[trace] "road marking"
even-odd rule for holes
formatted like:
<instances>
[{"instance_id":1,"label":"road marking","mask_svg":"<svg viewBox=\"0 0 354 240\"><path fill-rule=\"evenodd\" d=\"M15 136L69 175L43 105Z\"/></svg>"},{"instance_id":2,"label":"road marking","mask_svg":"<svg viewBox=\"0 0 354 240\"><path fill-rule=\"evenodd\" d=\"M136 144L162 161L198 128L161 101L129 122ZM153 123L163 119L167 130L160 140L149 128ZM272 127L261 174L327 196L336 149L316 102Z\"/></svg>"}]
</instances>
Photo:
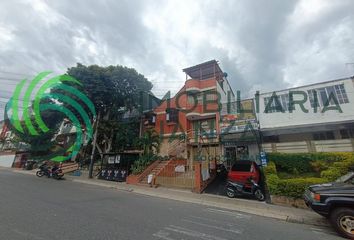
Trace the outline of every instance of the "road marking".
<instances>
[{"instance_id":1,"label":"road marking","mask_svg":"<svg viewBox=\"0 0 354 240\"><path fill-rule=\"evenodd\" d=\"M45 238L39 236L31 233L26 232L26 233L19 230L15 228L14 228L10 230L14 231L13 232L23 237L26 237L26 240L29 236L32 239L41 240L45 240Z\"/></svg>"},{"instance_id":2,"label":"road marking","mask_svg":"<svg viewBox=\"0 0 354 240\"><path fill-rule=\"evenodd\" d=\"M215 220L214 219L204 218L197 216L191 215L188 217L200 220L203 220L214 223L222 224L230 227L237 226L237 225L232 224L228 222Z\"/></svg>"},{"instance_id":3,"label":"road marking","mask_svg":"<svg viewBox=\"0 0 354 240\"><path fill-rule=\"evenodd\" d=\"M192 223L196 225L197 225L210 228L216 229L218 230L230 232L238 234L242 234L242 231L241 231L237 229L234 230L222 227L212 225L203 223L197 222L190 220L186 219L182 219L182 221Z\"/></svg>"},{"instance_id":4,"label":"road marking","mask_svg":"<svg viewBox=\"0 0 354 240\"><path fill-rule=\"evenodd\" d=\"M153 236L166 240L176 240L174 239L169 237L170 234L167 232L163 230L160 230L160 231L154 234L153 235Z\"/></svg>"},{"instance_id":5,"label":"road marking","mask_svg":"<svg viewBox=\"0 0 354 240\"><path fill-rule=\"evenodd\" d=\"M221 209L206 208L205 211L212 212L212 213L216 213L230 216L235 217L240 219L244 218L246 219L250 219L251 217L252 216L243 214L230 211L220 210Z\"/></svg>"},{"instance_id":6,"label":"road marking","mask_svg":"<svg viewBox=\"0 0 354 240\"><path fill-rule=\"evenodd\" d=\"M199 232L182 227L177 226L173 225L169 225L171 226L164 228L167 230L181 234L189 236L195 238L199 238L205 240L227 240L227 239L211 235Z\"/></svg>"}]
</instances>

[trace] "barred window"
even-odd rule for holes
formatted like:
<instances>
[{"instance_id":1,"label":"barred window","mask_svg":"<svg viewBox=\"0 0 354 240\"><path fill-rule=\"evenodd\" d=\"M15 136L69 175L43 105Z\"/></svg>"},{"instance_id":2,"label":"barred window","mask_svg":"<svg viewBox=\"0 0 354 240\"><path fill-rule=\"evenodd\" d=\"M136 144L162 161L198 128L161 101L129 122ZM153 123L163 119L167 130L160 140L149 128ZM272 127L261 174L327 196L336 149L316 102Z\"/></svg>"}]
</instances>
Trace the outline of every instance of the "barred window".
<instances>
[{"instance_id":1,"label":"barred window","mask_svg":"<svg viewBox=\"0 0 354 240\"><path fill-rule=\"evenodd\" d=\"M270 97L265 97L264 100L265 107L267 111L267 113L281 112L285 110L288 110L289 102L289 96L288 94L284 94L288 96L280 95L274 95ZM271 103L268 102L272 101L271 102ZM285 106L287 107L282 107ZM269 104L271 105L268 105Z\"/></svg>"},{"instance_id":2,"label":"barred window","mask_svg":"<svg viewBox=\"0 0 354 240\"><path fill-rule=\"evenodd\" d=\"M338 99L338 100L340 104L349 103L347 95L345 89L344 84L339 84L341 85L335 85L334 88L335 86L335 91L337 95Z\"/></svg>"},{"instance_id":3,"label":"barred window","mask_svg":"<svg viewBox=\"0 0 354 240\"><path fill-rule=\"evenodd\" d=\"M315 89L312 89L307 91L308 93L309 98L311 107L314 108L316 108L320 106L319 102L318 101L317 93Z\"/></svg>"},{"instance_id":4,"label":"barred window","mask_svg":"<svg viewBox=\"0 0 354 240\"><path fill-rule=\"evenodd\" d=\"M288 111L289 109L289 94L284 94L279 96L281 100L282 107L284 111Z\"/></svg>"},{"instance_id":5,"label":"barred window","mask_svg":"<svg viewBox=\"0 0 354 240\"><path fill-rule=\"evenodd\" d=\"M338 84L340 85L335 85L321 88L308 90L308 94L310 102L312 108L318 107L329 106L338 104L342 104L349 103L349 102L344 85L345 84ZM315 103L316 98L317 99L317 103Z\"/></svg>"},{"instance_id":6,"label":"barred window","mask_svg":"<svg viewBox=\"0 0 354 240\"><path fill-rule=\"evenodd\" d=\"M177 123L178 121L178 110L174 108L169 108L171 109L167 109L166 112L166 121L168 122L172 122Z\"/></svg>"},{"instance_id":7,"label":"barred window","mask_svg":"<svg viewBox=\"0 0 354 240\"><path fill-rule=\"evenodd\" d=\"M334 140L335 138L334 133L331 131L325 131L327 132L322 132L314 133L313 136L314 140Z\"/></svg>"}]
</instances>

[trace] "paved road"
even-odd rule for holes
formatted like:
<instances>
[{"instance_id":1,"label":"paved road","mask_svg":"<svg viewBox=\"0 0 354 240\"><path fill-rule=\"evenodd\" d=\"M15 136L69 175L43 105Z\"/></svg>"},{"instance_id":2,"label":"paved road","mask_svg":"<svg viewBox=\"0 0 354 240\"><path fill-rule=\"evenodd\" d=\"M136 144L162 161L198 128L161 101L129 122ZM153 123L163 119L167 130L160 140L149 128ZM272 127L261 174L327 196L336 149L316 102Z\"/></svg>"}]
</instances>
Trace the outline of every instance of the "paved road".
<instances>
[{"instance_id":1,"label":"paved road","mask_svg":"<svg viewBox=\"0 0 354 240\"><path fill-rule=\"evenodd\" d=\"M41 240L45 239L76 240L102 240L151 239L174 240L180 239L221 240L229 239L256 240L278 239L295 240L332 240L339 239L331 229L321 228L283 222L267 218L193 204L145 196L117 190L82 184L64 180L60 181L15 173L0 169L0 240Z\"/></svg>"}]
</instances>

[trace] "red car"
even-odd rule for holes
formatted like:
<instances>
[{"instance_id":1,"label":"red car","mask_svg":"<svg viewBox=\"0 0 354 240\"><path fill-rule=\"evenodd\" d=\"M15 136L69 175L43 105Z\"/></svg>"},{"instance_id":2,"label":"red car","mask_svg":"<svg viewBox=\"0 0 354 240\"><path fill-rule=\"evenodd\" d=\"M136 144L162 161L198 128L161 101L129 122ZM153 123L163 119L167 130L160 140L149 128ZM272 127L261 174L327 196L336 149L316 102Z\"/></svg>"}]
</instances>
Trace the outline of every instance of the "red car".
<instances>
[{"instance_id":1,"label":"red car","mask_svg":"<svg viewBox=\"0 0 354 240\"><path fill-rule=\"evenodd\" d=\"M244 160L240 160L242 161L236 161L235 165L234 163L233 165L228 173L228 180L235 182L242 183L246 185L248 185L250 176L257 183L259 183L260 176L260 172L258 167L256 163L252 161Z\"/></svg>"}]
</instances>

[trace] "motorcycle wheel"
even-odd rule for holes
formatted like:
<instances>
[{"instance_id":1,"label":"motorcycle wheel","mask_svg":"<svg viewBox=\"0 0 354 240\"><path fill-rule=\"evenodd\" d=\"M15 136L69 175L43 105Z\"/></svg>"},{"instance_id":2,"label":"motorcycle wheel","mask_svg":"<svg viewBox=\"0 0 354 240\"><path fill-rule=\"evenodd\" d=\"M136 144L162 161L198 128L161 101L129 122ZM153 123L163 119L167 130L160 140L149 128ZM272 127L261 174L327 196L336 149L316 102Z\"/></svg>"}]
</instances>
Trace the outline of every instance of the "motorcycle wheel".
<instances>
[{"instance_id":1,"label":"motorcycle wheel","mask_svg":"<svg viewBox=\"0 0 354 240\"><path fill-rule=\"evenodd\" d=\"M236 196L235 192L232 191L228 189L226 191L226 195L230 198L235 198Z\"/></svg>"},{"instance_id":2,"label":"motorcycle wheel","mask_svg":"<svg viewBox=\"0 0 354 240\"><path fill-rule=\"evenodd\" d=\"M41 171L37 171L36 174L37 177L41 177L44 176L44 172L40 170Z\"/></svg>"},{"instance_id":3,"label":"motorcycle wheel","mask_svg":"<svg viewBox=\"0 0 354 240\"><path fill-rule=\"evenodd\" d=\"M257 200L262 201L264 201L265 197L261 190L259 189L257 189L254 194L257 199Z\"/></svg>"},{"instance_id":4,"label":"motorcycle wheel","mask_svg":"<svg viewBox=\"0 0 354 240\"><path fill-rule=\"evenodd\" d=\"M57 180L63 179L61 178L65 175L63 174L59 174L61 175L56 174L52 176L54 177L52 178L55 178Z\"/></svg>"}]
</instances>

